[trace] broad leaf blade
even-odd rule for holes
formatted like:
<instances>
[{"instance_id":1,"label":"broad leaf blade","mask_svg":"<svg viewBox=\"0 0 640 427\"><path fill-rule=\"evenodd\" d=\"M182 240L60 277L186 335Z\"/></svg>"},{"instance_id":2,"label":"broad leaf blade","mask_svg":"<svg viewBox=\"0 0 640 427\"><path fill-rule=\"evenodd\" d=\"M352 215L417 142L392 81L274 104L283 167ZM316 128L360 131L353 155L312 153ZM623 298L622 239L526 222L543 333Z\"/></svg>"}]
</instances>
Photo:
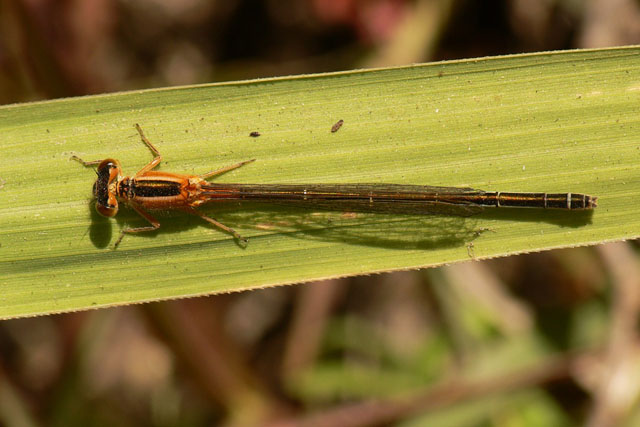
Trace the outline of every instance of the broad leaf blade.
<instances>
[{"instance_id":1,"label":"broad leaf blade","mask_svg":"<svg viewBox=\"0 0 640 427\"><path fill-rule=\"evenodd\" d=\"M640 156L640 48L628 48L550 53L438 63L405 67L142 91L0 107L0 177L6 183L0 191L0 317L4 318L237 290L339 276L438 265L476 257L481 258L637 237L640 233L637 166ZM229 236L209 227L203 220L183 215L161 216L162 230L143 236L126 236L117 251L109 248L124 225L144 225L144 221L126 209L113 221L95 215L89 196L95 173L68 159L74 153L88 160L110 157L120 159L126 174L133 174L151 159L151 153L139 140L133 124L139 123L165 158L158 170L199 174L243 160L258 160L219 178L220 182L275 183L384 183L465 186L498 191L578 192L599 196L599 207L592 214L525 210L486 213L470 218L344 214L250 205L210 206L204 211L251 239L247 249L240 249ZM334 134L330 128L341 118L345 124ZM248 136L253 130L262 133L257 139Z\"/></svg>"}]
</instances>

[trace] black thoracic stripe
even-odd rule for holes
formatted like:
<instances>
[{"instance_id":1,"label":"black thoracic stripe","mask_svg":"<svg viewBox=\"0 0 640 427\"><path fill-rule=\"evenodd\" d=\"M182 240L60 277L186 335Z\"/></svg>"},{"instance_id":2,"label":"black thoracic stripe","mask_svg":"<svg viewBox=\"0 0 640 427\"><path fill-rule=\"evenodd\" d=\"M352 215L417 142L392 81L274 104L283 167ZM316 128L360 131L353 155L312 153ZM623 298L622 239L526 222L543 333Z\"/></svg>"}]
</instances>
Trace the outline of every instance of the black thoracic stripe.
<instances>
[{"instance_id":1,"label":"black thoracic stripe","mask_svg":"<svg viewBox=\"0 0 640 427\"><path fill-rule=\"evenodd\" d=\"M181 184L178 182L163 180L152 181L152 180L135 181L135 180L131 183L134 196L141 197L166 197L180 195Z\"/></svg>"}]
</instances>

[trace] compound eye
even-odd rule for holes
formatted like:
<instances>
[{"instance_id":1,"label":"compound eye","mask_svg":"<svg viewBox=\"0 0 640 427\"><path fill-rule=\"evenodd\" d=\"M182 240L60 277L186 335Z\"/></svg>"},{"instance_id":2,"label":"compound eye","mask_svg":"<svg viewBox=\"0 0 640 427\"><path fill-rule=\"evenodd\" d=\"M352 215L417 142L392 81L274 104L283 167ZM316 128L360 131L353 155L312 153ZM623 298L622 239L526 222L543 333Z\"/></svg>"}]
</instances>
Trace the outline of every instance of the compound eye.
<instances>
[{"instance_id":1,"label":"compound eye","mask_svg":"<svg viewBox=\"0 0 640 427\"><path fill-rule=\"evenodd\" d=\"M98 213L105 217L112 217L116 215L118 211L118 205L116 201L114 204L109 204L105 205L98 203L96 203L96 209Z\"/></svg>"},{"instance_id":2,"label":"compound eye","mask_svg":"<svg viewBox=\"0 0 640 427\"><path fill-rule=\"evenodd\" d=\"M97 168L98 175L102 171L114 169L119 167L119 164L117 160L113 159L103 159L105 160L101 161Z\"/></svg>"}]
</instances>

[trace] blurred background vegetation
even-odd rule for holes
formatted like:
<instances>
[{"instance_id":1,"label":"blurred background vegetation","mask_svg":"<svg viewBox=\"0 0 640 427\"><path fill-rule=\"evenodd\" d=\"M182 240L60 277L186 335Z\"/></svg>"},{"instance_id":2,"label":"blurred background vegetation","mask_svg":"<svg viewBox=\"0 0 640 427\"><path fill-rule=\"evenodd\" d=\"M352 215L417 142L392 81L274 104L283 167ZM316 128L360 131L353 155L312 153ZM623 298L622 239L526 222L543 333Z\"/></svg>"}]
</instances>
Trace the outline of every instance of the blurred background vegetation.
<instances>
[{"instance_id":1,"label":"blurred background vegetation","mask_svg":"<svg viewBox=\"0 0 640 427\"><path fill-rule=\"evenodd\" d=\"M187 426L218 425L326 426L443 425L461 426L640 425L640 350L637 324L640 307L640 266L635 243L618 243L599 247L552 251L428 270L359 277L227 295L0 322L0 419L3 425L112 425ZM633 0L225 0L0 0L0 104L125 90L406 64L410 63L558 49L597 47L640 43L640 2Z\"/></svg>"}]
</instances>

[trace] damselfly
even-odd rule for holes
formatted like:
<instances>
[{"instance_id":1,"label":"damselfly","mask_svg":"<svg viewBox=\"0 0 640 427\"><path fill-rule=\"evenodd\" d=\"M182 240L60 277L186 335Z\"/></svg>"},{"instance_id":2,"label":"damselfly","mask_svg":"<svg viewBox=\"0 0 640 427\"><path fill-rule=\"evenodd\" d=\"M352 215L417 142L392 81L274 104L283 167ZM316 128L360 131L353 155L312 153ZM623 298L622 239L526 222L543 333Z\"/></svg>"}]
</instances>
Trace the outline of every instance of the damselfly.
<instances>
[{"instance_id":1,"label":"damselfly","mask_svg":"<svg viewBox=\"0 0 640 427\"><path fill-rule=\"evenodd\" d=\"M156 218L149 214L147 210L182 210L199 216L216 227L232 235L243 245L248 241L231 228L197 210L199 206L206 203L241 200L278 204L291 204L326 210L415 214L431 214L469 216L480 212L485 208L535 208L573 210L588 210L597 207L597 197L574 193L532 193L492 192L469 188L389 184L256 184L210 183L207 179L240 167L256 159L245 161L200 175L179 174L152 170L162 162L161 154L146 137L137 123L136 128L143 142L156 156L133 176L123 176L119 161L111 158L94 161L84 161L75 155L71 157L86 166L97 165L97 179L93 187L97 211L104 216L112 217L117 214L120 201L130 206L141 216L149 222L149 226L123 228L113 247L118 246L126 233L136 233L156 230L161 226Z\"/></svg>"}]
</instances>

